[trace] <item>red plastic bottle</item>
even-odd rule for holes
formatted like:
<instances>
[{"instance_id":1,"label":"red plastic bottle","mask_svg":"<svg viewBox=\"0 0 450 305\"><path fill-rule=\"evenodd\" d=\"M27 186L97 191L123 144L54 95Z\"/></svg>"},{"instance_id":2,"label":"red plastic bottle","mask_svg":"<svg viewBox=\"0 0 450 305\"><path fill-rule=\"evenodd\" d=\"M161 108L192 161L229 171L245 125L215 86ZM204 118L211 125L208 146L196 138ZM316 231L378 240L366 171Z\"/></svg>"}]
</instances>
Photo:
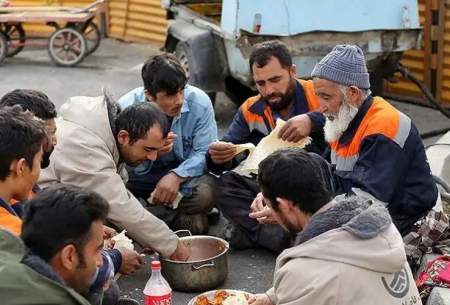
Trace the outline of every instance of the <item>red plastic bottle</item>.
<instances>
[{"instance_id":1,"label":"red plastic bottle","mask_svg":"<svg viewBox=\"0 0 450 305\"><path fill-rule=\"evenodd\" d=\"M159 261L152 261L151 266L152 274L145 287L143 292L144 296L145 305L172 305L172 290L169 284L164 278L161 273L161 265Z\"/></svg>"}]
</instances>

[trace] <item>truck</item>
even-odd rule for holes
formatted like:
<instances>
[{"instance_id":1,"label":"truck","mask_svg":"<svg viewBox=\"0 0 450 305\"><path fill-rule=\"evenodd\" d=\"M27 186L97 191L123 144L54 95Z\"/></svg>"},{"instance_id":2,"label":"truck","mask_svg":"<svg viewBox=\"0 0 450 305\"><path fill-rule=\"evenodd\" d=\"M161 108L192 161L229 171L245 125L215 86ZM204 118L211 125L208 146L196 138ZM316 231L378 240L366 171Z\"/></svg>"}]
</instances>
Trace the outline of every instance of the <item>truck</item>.
<instances>
[{"instance_id":1,"label":"truck","mask_svg":"<svg viewBox=\"0 0 450 305\"><path fill-rule=\"evenodd\" d=\"M214 102L216 92L225 92L236 104L240 104L248 97L256 93L248 61L253 45L268 40L278 39L287 45L293 57L293 61L297 68L297 78L308 78L316 63L337 44L355 44L363 48L371 78L371 91L377 95L381 94L385 79L392 79L403 52L420 47L422 29L419 22L419 10L417 0L382 0L372 1L350 0L323 0L319 1L299 0L163 0L162 5L166 8L169 21L165 45L166 51L175 53L188 75L190 84L199 87L209 94Z\"/></svg>"}]
</instances>

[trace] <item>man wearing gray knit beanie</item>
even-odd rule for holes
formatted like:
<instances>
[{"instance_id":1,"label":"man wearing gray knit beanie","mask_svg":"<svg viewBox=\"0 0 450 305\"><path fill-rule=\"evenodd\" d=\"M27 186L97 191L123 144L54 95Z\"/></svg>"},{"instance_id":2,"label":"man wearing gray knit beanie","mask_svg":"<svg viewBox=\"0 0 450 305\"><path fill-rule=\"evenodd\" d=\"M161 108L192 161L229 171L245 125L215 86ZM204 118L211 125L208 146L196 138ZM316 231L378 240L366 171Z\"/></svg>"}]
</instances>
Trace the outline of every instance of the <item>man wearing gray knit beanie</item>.
<instances>
[{"instance_id":1,"label":"man wearing gray knit beanie","mask_svg":"<svg viewBox=\"0 0 450 305\"><path fill-rule=\"evenodd\" d=\"M323 107L326 120L324 130L326 139L330 145L329 159L333 167L333 177L336 182L334 195L356 193L369 195L385 203L398 230L404 236L415 230L415 223L424 217L435 206L438 196L437 188L433 180L420 136L417 129L410 119L382 98L371 96L369 76L363 51L357 45L338 45L317 64L312 72L314 90Z\"/></svg>"}]
</instances>

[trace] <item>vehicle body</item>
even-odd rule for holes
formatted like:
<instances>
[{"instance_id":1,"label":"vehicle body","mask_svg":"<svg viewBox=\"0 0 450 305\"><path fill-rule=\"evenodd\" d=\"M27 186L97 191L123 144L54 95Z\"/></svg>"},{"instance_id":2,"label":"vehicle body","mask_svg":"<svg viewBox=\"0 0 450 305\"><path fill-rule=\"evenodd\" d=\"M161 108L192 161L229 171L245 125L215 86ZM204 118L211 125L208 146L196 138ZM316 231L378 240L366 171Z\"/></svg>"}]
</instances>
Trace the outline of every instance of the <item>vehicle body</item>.
<instances>
[{"instance_id":1,"label":"vehicle body","mask_svg":"<svg viewBox=\"0 0 450 305\"><path fill-rule=\"evenodd\" d=\"M25 46L31 46L48 48L49 57L58 65L63 66L73 66L82 61L84 57L92 53L99 47L101 39L100 30L93 20L98 14L104 10L104 6L105 0L97 0L92 4L84 8L79 8L55 6L19 6L17 7L9 6L0 7L0 63L7 57L14 56L23 50ZM27 36L22 23L43 23L55 28L54 32L48 37Z\"/></svg>"},{"instance_id":2,"label":"vehicle body","mask_svg":"<svg viewBox=\"0 0 450 305\"><path fill-rule=\"evenodd\" d=\"M224 91L228 94L238 99L238 103L251 92L252 86L248 59L253 45L266 40L278 39L286 43L290 49L300 78L308 78L315 64L336 45L346 43L359 45L365 53L372 80L372 91L377 93L382 89L383 79L392 76L403 51L419 47L421 32L417 0L383 0L375 1L341 0L304 1L292 0L199 0L168 0L163 2L168 11L168 16L174 20L169 23L165 47L167 51L175 52L189 72L190 82L208 92Z\"/></svg>"}]
</instances>

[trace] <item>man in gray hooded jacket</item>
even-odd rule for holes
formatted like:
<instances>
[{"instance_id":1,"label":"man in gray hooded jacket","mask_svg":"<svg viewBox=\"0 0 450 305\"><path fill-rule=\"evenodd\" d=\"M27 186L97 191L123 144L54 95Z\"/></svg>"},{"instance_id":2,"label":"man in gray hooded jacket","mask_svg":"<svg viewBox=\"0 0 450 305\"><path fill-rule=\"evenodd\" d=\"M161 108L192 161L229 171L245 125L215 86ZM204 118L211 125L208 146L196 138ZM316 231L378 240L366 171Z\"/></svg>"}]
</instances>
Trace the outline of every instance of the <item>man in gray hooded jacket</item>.
<instances>
[{"instance_id":1,"label":"man in gray hooded jacket","mask_svg":"<svg viewBox=\"0 0 450 305\"><path fill-rule=\"evenodd\" d=\"M422 304L410 269L407 263L401 235L393 224L388 211L382 204L353 197L347 198L343 197L332 200L325 183L329 177L325 171L319 170L321 157L302 150L290 149L276 152L267 158L260 164L258 177L266 205L272 209L271 217L287 230L298 234L295 246L282 252L277 259L272 288L264 294L255 295L250 301L250 305L294 304L298 305L321 304L345 305L362 304L368 305L382 304L386 305L403 304Z\"/></svg>"}]
</instances>

